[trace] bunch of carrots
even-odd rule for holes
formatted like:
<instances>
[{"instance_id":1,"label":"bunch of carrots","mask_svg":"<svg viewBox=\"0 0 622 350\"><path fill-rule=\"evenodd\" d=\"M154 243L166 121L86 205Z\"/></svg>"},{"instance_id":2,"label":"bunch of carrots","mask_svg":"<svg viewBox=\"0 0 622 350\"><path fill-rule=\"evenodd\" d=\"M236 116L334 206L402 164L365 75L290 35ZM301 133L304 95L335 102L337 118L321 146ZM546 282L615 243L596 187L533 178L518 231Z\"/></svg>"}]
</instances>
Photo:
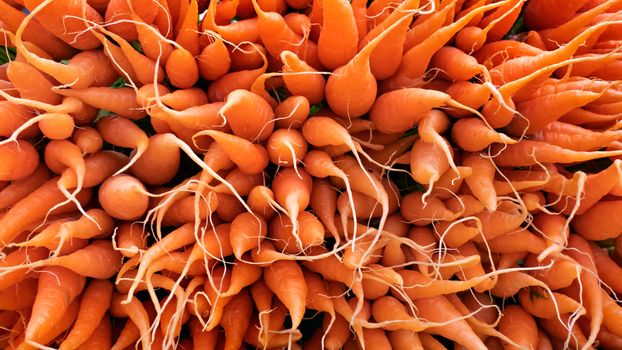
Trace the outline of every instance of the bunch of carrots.
<instances>
[{"instance_id":1,"label":"bunch of carrots","mask_svg":"<svg viewBox=\"0 0 622 350\"><path fill-rule=\"evenodd\" d=\"M467 349L622 349L622 279L622 0L0 0L0 193L0 347L8 349L331 349Z\"/></svg>"}]
</instances>

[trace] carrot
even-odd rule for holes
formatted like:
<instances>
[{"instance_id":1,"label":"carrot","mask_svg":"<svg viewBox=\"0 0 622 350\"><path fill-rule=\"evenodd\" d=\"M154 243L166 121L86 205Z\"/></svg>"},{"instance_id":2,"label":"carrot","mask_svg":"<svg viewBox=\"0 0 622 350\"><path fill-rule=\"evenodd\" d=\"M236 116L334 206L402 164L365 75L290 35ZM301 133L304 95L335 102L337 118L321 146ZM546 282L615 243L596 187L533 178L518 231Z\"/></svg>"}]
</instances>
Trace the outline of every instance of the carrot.
<instances>
[{"instance_id":1,"label":"carrot","mask_svg":"<svg viewBox=\"0 0 622 350\"><path fill-rule=\"evenodd\" d=\"M157 14L157 10L155 7L155 2L150 2L146 3L141 7L139 2L125 2L114 0L109 2L105 12L105 20L108 22L112 22L110 28L111 31L127 40L136 40L137 36L137 32L135 26L130 20L133 18L138 21L146 21L144 22L151 25ZM134 5L140 11L140 15L134 12Z\"/></svg>"},{"instance_id":2,"label":"carrot","mask_svg":"<svg viewBox=\"0 0 622 350\"><path fill-rule=\"evenodd\" d=\"M548 124L541 130L532 135L533 139L577 151L592 151L597 150L602 147L611 142L619 140L621 136L618 130L614 131L604 131L600 132L594 131L571 124L557 121Z\"/></svg>"},{"instance_id":3,"label":"carrot","mask_svg":"<svg viewBox=\"0 0 622 350\"><path fill-rule=\"evenodd\" d=\"M496 170L491 160L477 155L472 155L463 160L463 164L473 169L473 173L465 179L466 184L476 197L485 205L488 210L492 212L497 209L497 196L492 185Z\"/></svg>"},{"instance_id":4,"label":"carrot","mask_svg":"<svg viewBox=\"0 0 622 350\"><path fill-rule=\"evenodd\" d=\"M91 334L89 338L84 341L77 349L82 350L86 350L90 349L97 350L103 350L112 348L111 335L111 325L110 318L105 314L101 319L99 324Z\"/></svg>"},{"instance_id":5,"label":"carrot","mask_svg":"<svg viewBox=\"0 0 622 350\"><path fill-rule=\"evenodd\" d=\"M318 42L318 51L319 59L323 66L333 70L346 64L356 55L358 47L359 37L352 5L344 1L328 0L324 0L322 5L323 17L322 29L320 32ZM339 47L335 44L339 42Z\"/></svg>"},{"instance_id":6,"label":"carrot","mask_svg":"<svg viewBox=\"0 0 622 350\"><path fill-rule=\"evenodd\" d=\"M403 197L401 202L400 211L403 217L410 222L418 226L424 226L434 221L450 221L456 218L458 215L447 208L441 200L435 197L429 198L427 199L427 203L424 203L423 193L417 192L413 192Z\"/></svg>"},{"instance_id":7,"label":"carrot","mask_svg":"<svg viewBox=\"0 0 622 350\"><path fill-rule=\"evenodd\" d=\"M445 297L441 296L418 299L413 301L418 311L417 316L424 318L432 322L442 322L453 321L444 326L435 327L428 329L428 332L440 335L454 341L468 349L488 349L481 340L473 331L464 320L460 319L461 315L451 304Z\"/></svg>"},{"instance_id":8,"label":"carrot","mask_svg":"<svg viewBox=\"0 0 622 350\"><path fill-rule=\"evenodd\" d=\"M456 9L456 1L450 1L448 2L443 2L438 10L432 13L419 15L412 24L410 30L407 32L404 44L404 50L406 51L420 43L442 27L447 22L452 22L454 14L453 13Z\"/></svg>"},{"instance_id":9,"label":"carrot","mask_svg":"<svg viewBox=\"0 0 622 350\"><path fill-rule=\"evenodd\" d=\"M215 35L212 37L213 41L203 49L196 59L200 74L203 79L210 80L215 80L225 75L229 71L231 64L231 56L223 42L221 37Z\"/></svg>"},{"instance_id":10,"label":"carrot","mask_svg":"<svg viewBox=\"0 0 622 350\"><path fill-rule=\"evenodd\" d=\"M35 115L33 111L22 105L8 101L0 101L0 109L5 117L0 124L0 136L7 137L12 135L25 123ZM21 132L22 138L31 138L38 135L39 131L36 126L32 125Z\"/></svg>"},{"instance_id":11,"label":"carrot","mask_svg":"<svg viewBox=\"0 0 622 350\"><path fill-rule=\"evenodd\" d=\"M176 42L183 47L187 51L188 57L193 57L199 54L199 34L197 30L197 19L199 15L198 1L189 1L183 17L179 19L176 28L177 32ZM181 3L185 5L185 1Z\"/></svg>"},{"instance_id":12,"label":"carrot","mask_svg":"<svg viewBox=\"0 0 622 350\"><path fill-rule=\"evenodd\" d=\"M191 88L199 79L199 69L192 54L187 50L183 48L177 48L172 51L166 62L166 74L173 86L183 89ZM190 2L193 3L197 2Z\"/></svg>"},{"instance_id":13,"label":"carrot","mask_svg":"<svg viewBox=\"0 0 622 350\"><path fill-rule=\"evenodd\" d=\"M136 276L133 280L132 284L128 290L128 299L130 301L141 279L147 271L150 264L155 260L170 251L173 251L191 243L195 242L193 227L193 224L188 223L178 228L163 238L156 244L152 245L142 256L136 256L124 264L119 273L119 277L123 276L125 272L137 266L138 264L138 270Z\"/></svg>"},{"instance_id":14,"label":"carrot","mask_svg":"<svg viewBox=\"0 0 622 350\"><path fill-rule=\"evenodd\" d=\"M21 140L17 140L11 143L0 145L0 173L0 180L18 180L26 177L32 174L36 170L39 157L33 146L28 142Z\"/></svg>"},{"instance_id":15,"label":"carrot","mask_svg":"<svg viewBox=\"0 0 622 350\"><path fill-rule=\"evenodd\" d=\"M277 165L286 166L293 166L295 169L299 161L300 163L305 156L307 151L307 144L301 133L295 130L285 129L278 129L272 133L267 142L267 148L272 162Z\"/></svg>"},{"instance_id":16,"label":"carrot","mask_svg":"<svg viewBox=\"0 0 622 350\"><path fill-rule=\"evenodd\" d=\"M65 197L62 192L58 190L57 185L58 178L53 178L35 190L15 204L0 221L0 247L4 248L8 244L12 242L22 230L30 224L45 217L50 214L50 210L58 203L63 201ZM90 199L91 191L81 191L77 196L78 200L82 205ZM75 207L71 205L65 205L52 211L56 214L73 210Z\"/></svg>"},{"instance_id":17,"label":"carrot","mask_svg":"<svg viewBox=\"0 0 622 350\"><path fill-rule=\"evenodd\" d=\"M58 221L48 226L32 238L24 242L14 245L19 246L41 246L55 251L51 257L56 257L62 249L65 242L74 240L96 238L106 238L112 233L114 224L112 218L101 209L90 209L83 216L76 220Z\"/></svg>"},{"instance_id":18,"label":"carrot","mask_svg":"<svg viewBox=\"0 0 622 350\"><path fill-rule=\"evenodd\" d=\"M8 254L0 264L0 268L14 267L18 267L22 266L23 268L10 269L10 272L5 273L0 276L0 289L5 289L10 287L23 280L27 277L28 268L23 266L30 262L35 262L47 258L47 251L43 248L21 248Z\"/></svg>"},{"instance_id":19,"label":"carrot","mask_svg":"<svg viewBox=\"0 0 622 350\"><path fill-rule=\"evenodd\" d=\"M306 98L310 104L316 104L321 102L325 97L325 90L326 82L320 72L299 57L294 52L288 51L282 51L279 57L283 64L283 80L289 92L295 96L302 96Z\"/></svg>"},{"instance_id":20,"label":"carrot","mask_svg":"<svg viewBox=\"0 0 622 350\"><path fill-rule=\"evenodd\" d=\"M222 149L227 155L239 168L243 173L250 174L255 174L260 172L267 166L269 159L268 152L260 145L252 143L240 137L213 130L206 130L195 134L195 137L205 135L212 137L222 148Z\"/></svg>"},{"instance_id":21,"label":"carrot","mask_svg":"<svg viewBox=\"0 0 622 350\"><path fill-rule=\"evenodd\" d=\"M563 294L555 292L552 293L552 297L540 288L536 287L529 287L521 290L518 294L521 306L529 313L536 317L549 319L556 318L561 314L577 312L581 314L585 313L583 306L573 299Z\"/></svg>"},{"instance_id":22,"label":"carrot","mask_svg":"<svg viewBox=\"0 0 622 350\"><path fill-rule=\"evenodd\" d=\"M383 91L391 91L401 87L412 87L424 74L433 55L442 47L461 29L466 25L475 17L487 11L502 6L509 1L501 1L495 3L475 8L467 14L449 25L445 26L434 32L423 41L410 49L404 53L399 69L392 77L383 82Z\"/></svg>"},{"instance_id":23,"label":"carrot","mask_svg":"<svg viewBox=\"0 0 622 350\"><path fill-rule=\"evenodd\" d=\"M386 332L392 347L392 349L401 350L420 350L424 349L422 344L418 333L406 330L399 330L393 331Z\"/></svg>"},{"instance_id":24,"label":"carrot","mask_svg":"<svg viewBox=\"0 0 622 350\"><path fill-rule=\"evenodd\" d=\"M161 185L167 183L174 177L178 170L180 161L180 153L176 143L172 141L169 134L157 134L149 138L149 144L143 155L138 159L134 163L130 169L133 174L144 183L151 185Z\"/></svg>"},{"instance_id":25,"label":"carrot","mask_svg":"<svg viewBox=\"0 0 622 350\"><path fill-rule=\"evenodd\" d=\"M498 328L500 332L501 332L517 343L518 346L506 346L507 349L518 349L522 347L527 347L538 343L538 331L536 323L532 316L527 313L522 307L515 305L509 305L504 308L504 314L499 323Z\"/></svg>"},{"instance_id":26,"label":"carrot","mask_svg":"<svg viewBox=\"0 0 622 350\"><path fill-rule=\"evenodd\" d=\"M243 343L243 338L250 323L252 311L252 301L248 293L244 290L233 298L224 308L224 315L221 320L221 324L224 329L225 341L225 349L238 349Z\"/></svg>"},{"instance_id":27,"label":"carrot","mask_svg":"<svg viewBox=\"0 0 622 350\"><path fill-rule=\"evenodd\" d=\"M368 43L350 60L347 65L335 69L328 79L326 86L326 99L333 112L342 117L348 117L357 118L370 111L374 103L377 91L377 83L371 71L369 58L373 51L383 39L403 22L411 17L404 17L392 25Z\"/></svg>"},{"instance_id":28,"label":"carrot","mask_svg":"<svg viewBox=\"0 0 622 350\"><path fill-rule=\"evenodd\" d=\"M34 67L26 63L15 61L9 64L7 71L7 76L21 97L54 105L61 103L61 97L53 92L52 88L54 85L38 70ZM39 88L32 88L36 86Z\"/></svg>"},{"instance_id":29,"label":"carrot","mask_svg":"<svg viewBox=\"0 0 622 350\"><path fill-rule=\"evenodd\" d=\"M150 322L148 313L144 306L141 302L136 299L131 299L129 303L125 304L121 303L120 308L124 314L128 316L130 321L136 326L141 343L142 347L150 348L151 343L149 337ZM123 298L123 294L118 297ZM112 304L114 304L114 295ZM133 342L137 339L133 339L132 342ZM118 343L120 339L118 339L117 342ZM113 345L113 349L115 348Z\"/></svg>"},{"instance_id":30,"label":"carrot","mask_svg":"<svg viewBox=\"0 0 622 350\"><path fill-rule=\"evenodd\" d=\"M46 166L40 164L33 173L26 177L19 180L14 180L7 186L0 190L0 208L5 209L11 207L20 200L27 196L30 193L45 183L50 177L50 173Z\"/></svg>"},{"instance_id":31,"label":"carrot","mask_svg":"<svg viewBox=\"0 0 622 350\"><path fill-rule=\"evenodd\" d=\"M79 311L76 323L69 334L61 344L60 349L77 349L80 345L88 340L101 324L102 320L107 317L106 313L112 296L113 287L110 282L103 280L92 280L85 289L82 297Z\"/></svg>"},{"instance_id":32,"label":"carrot","mask_svg":"<svg viewBox=\"0 0 622 350\"><path fill-rule=\"evenodd\" d=\"M516 109L525 118L514 119L509 126L513 133L519 135L525 132L532 133L543 129L550 123L555 121L562 116L576 108L586 105L600 97L600 93L575 91L571 90L557 93L557 94L545 96L522 103L517 104ZM546 115L541 112L543 110L550 111Z\"/></svg>"},{"instance_id":33,"label":"carrot","mask_svg":"<svg viewBox=\"0 0 622 350\"><path fill-rule=\"evenodd\" d=\"M103 208L113 217L124 220L133 220L138 218L146 212L149 200L147 191L142 183L138 180L128 175L118 175L110 178L103 183L99 190L99 199Z\"/></svg>"},{"instance_id":34,"label":"carrot","mask_svg":"<svg viewBox=\"0 0 622 350\"><path fill-rule=\"evenodd\" d=\"M602 240L610 238L616 238L619 234L619 228L620 226L615 217L609 214L619 206L619 201L600 201L594 205L583 214L576 217L572 224L575 230L581 235L588 238Z\"/></svg>"},{"instance_id":35,"label":"carrot","mask_svg":"<svg viewBox=\"0 0 622 350\"><path fill-rule=\"evenodd\" d=\"M119 350L124 349L129 346L135 343L140 339L141 335L139 330L132 320L128 319L121 330L119 335L116 340L112 345L111 349L115 350Z\"/></svg>"},{"instance_id":36,"label":"carrot","mask_svg":"<svg viewBox=\"0 0 622 350\"><path fill-rule=\"evenodd\" d=\"M295 262L289 261L278 261L269 266L264 275L264 280L268 286L284 304L290 312L292 319L292 328L298 328L304 314L305 307L308 290L301 269Z\"/></svg>"},{"instance_id":37,"label":"carrot","mask_svg":"<svg viewBox=\"0 0 622 350\"><path fill-rule=\"evenodd\" d=\"M306 97L302 96L291 96L280 102L274 110L275 114L276 126L279 128L290 128L299 129L310 114L310 104Z\"/></svg>"},{"instance_id":38,"label":"carrot","mask_svg":"<svg viewBox=\"0 0 622 350\"><path fill-rule=\"evenodd\" d=\"M94 107L111 111L121 116L133 119L139 119L145 116L145 112L140 109L136 102L136 93L130 88L91 87L83 89L55 89L56 92L64 96L75 97L81 100L85 103Z\"/></svg>"},{"instance_id":39,"label":"carrot","mask_svg":"<svg viewBox=\"0 0 622 350\"><path fill-rule=\"evenodd\" d=\"M113 237L113 242L115 242L115 235L116 235L116 249L120 251L123 256L131 258L140 252L145 250L147 246L146 237L143 230L139 229L137 225L127 223L123 223L115 229L115 234Z\"/></svg>"},{"instance_id":40,"label":"carrot","mask_svg":"<svg viewBox=\"0 0 622 350\"><path fill-rule=\"evenodd\" d=\"M111 176L127 162L127 157L119 152L109 151L100 151L93 155L84 159L85 166L84 179L84 188L90 188L98 185ZM57 185L69 189L77 187L77 175L69 167L63 171Z\"/></svg>"},{"instance_id":41,"label":"carrot","mask_svg":"<svg viewBox=\"0 0 622 350\"><path fill-rule=\"evenodd\" d=\"M266 12L260 8L256 0L253 0L252 4L257 14L259 35L266 50L272 57L278 58L283 51L291 51L300 57L314 67L319 67L320 65L318 58L318 49L316 44L297 34L289 27L281 15L275 12Z\"/></svg>"},{"instance_id":42,"label":"carrot","mask_svg":"<svg viewBox=\"0 0 622 350\"><path fill-rule=\"evenodd\" d=\"M549 162L568 163L583 161L619 155L619 151L596 151L592 152L584 151L575 151L569 150L553 145L537 141L523 140L516 144L504 146L504 150L495 158L495 163L499 166L506 166L510 164L513 166L524 166L533 165L539 162L545 163ZM500 145L493 145L492 151L495 153L501 149Z\"/></svg>"},{"instance_id":43,"label":"carrot","mask_svg":"<svg viewBox=\"0 0 622 350\"><path fill-rule=\"evenodd\" d=\"M7 288L0 290L1 299L0 304L3 310L13 311L25 309L32 307L37 293L37 280L30 278L22 281Z\"/></svg>"},{"instance_id":44,"label":"carrot","mask_svg":"<svg viewBox=\"0 0 622 350\"><path fill-rule=\"evenodd\" d=\"M422 344L423 345L425 349L436 350L447 350L447 348L440 342L430 334L428 333L420 333L420 337Z\"/></svg>"},{"instance_id":45,"label":"carrot","mask_svg":"<svg viewBox=\"0 0 622 350\"><path fill-rule=\"evenodd\" d=\"M391 296L383 296L372 303L372 315L375 321L381 324L386 323L385 329L394 331L399 330L408 330L414 332L418 332L427 328L433 325L409 315L406 307L397 299Z\"/></svg>"},{"instance_id":46,"label":"carrot","mask_svg":"<svg viewBox=\"0 0 622 350\"><path fill-rule=\"evenodd\" d=\"M211 350L215 349L216 343L219 337L219 333L218 328L210 331L203 331L202 327L196 318L192 318L189 322L190 326L190 331L192 336L193 342L197 349L202 349Z\"/></svg>"},{"instance_id":47,"label":"carrot","mask_svg":"<svg viewBox=\"0 0 622 350\"><path fill-rule=\"evenodd\" d=\"M421 138L415 142L410 153L410 171L414 180L423 185L429 185L428 191L431 192L435 183L439 180L441 175L447 171L450 167L450 163L453 163L453 154L452 150L448 148L446 141L442 136L440 142L443 142L443 146L435 143L425 141ZM443 148L448 150L447 154Z\"/></svg>"},{"instance_id":48,"label":"carrot","mask_svg":"<svg viewBox=\"0 0 622 350\"><path fill-rule=\"evenodd\" d=\"M320 221L312 214L302 210L297 217L297 231L296 236L293 231L294 226L289 218L274 217L270 223L269 230L269 235L274 241L275 246L281 251L294 254L303 251L313 246L321 245L324 240L324 229Z\"/></svg>"},{"instance_id":49,"label":"carrot","mask_svg":"<svg viewBox=\"0 0 622 350\"><path fill-rule=\"evenodd\" d=\"M262 218L249 213L242 213L235 218L231 223L230 238L234 254L239 259L241 259L243 254L249 250L256 248L267 232L267 222Z\"/></svg>"},{"instance_id":50,"label":"carrot","mask_svg":"<svg viewBox=\"0 0 622 350\"><path fill-rule=\"evenodd\" d=\"M594 274L597 271L591 251L589 243L579 236L575 235L570 235L567 245L575 250L568 250L567 254L581 265L581 271L577 281L579 285L584 287L581 293L581 297L585 302L585 307L590 318L590 332L587 340L587 344L592 344L595 340L599 330L603 321L603 310L604 302L598 279Z\"/></svg>"},{"instance_id":51,"label":"carrot","mask_svg":"<svg viewBox=\"0 0 622 350\"><path fill-rule=\"evenodd\" d=\"M210 30L218 33L225 40L237 44L247 41L248 42L255 42L259 39L258 18L248 18L238 22L234 22L227 25L218 25L215 20L217 7L215 3L210 3L205 16L201 24L202 31Z\"/></svg>"},{"instance_id":52,"label":"carrot","mask_svg":"<svg viewBox=\"0 0 622 350\"><path fill-rule=\"evenodd\" d=\"M36 45L52 56L56 59L61 59L69 57L76 51L53 34L47 30L37 21L31 21L27 27L23 31L22 35L23 39ZM13 33L17 31L27 14L12 6L10 1L7 2L3 1L0 5L1 12L0 19L3 23L3 27Z\"/></svg>"},{"instance_id":53,"label":"carrot","mask_svg":"<svg viewBox=\"0 0 622 350\"><path fill-rule=\"evenodd\" d=\"M312 181L310 176L303 170L296 171L290 168L284 168L278 172L272 184L276 200L280 205L284 207L292 224L292 234L296 240L296 243L299 249L303 250L303 243L300 239L299 234L299 229L298 216L302 210L309 205L312 187Z\"/></svg>"},{"instance_id":54,"label":"carrot","mask_svg":"<svg viewBox=\"0 0 622 350\"><path fill-rule=\"evenodd\" d=\"M219 112L226 120L235 135L251 141L257 140L262 141L266 140L272 132L274 125L272 121L274 117L274 112L268 103L258 95L245 90L235 90L227 95L226 102ZM250 115L255 116L257 119L249 119Z\"/></svg>"},{"instance_id":55,"label":"carrot","mask_svg":"<svg viewBox=\"0 0 622 350\"><path fill-rule=\"evenodd\" d=\"M462 149L473 152L481 151L493 143L513 144L517 142L505 134L497 132L485 125L485 124L480 118L461 118L452 127L452 138L460 147Z\"/></svg>"},{"instance_id":56,"label":"carrot","mask_svg":"<svg viewBox=\"0 0 622 350\"><path fill-rule=\"evenodd\" d=\"M116 116L112 117L105 117L99 120L97 124L97 128L105 141L119 147L134 148L136 151L132 158L133 159L115 174L119 174L130 168L142 155L148 149L149 140L147 136L138 126L126 119Z\"/></svg>"},{"instance_id":57,"label":"carrot","mask_svg":"<svg viewBox=\"0 0 622 350\"><path fill-rule=\"evenodd\" d=\"M25 341L29 343L38 343L48 335L54 328L55 323L60 321L72 302L81 292L85 283L85 278L65 268L52 266L44 268L39 278L37 295L32 310L32 314L25 330Z\"/></svg>"},{"instance_id":58,"label":"carrot","mask_svg":"<svg viewBox=\"0 0 622 350\"><path fill-rule=\"evenodd\" d=\"M121 264L121 257L120 253L116 252L110 242L106 240L96 240L89 245L70 254L53 258L32 264L35 266L56 266L66 268L85 277L102 278L102 279L109 278L116 274Z\"/></svg>"},{"instance_id":59,"label":"carrot","mask_svg":"<svg viewBox=\"0 0 622 350\"><path fill-rule=\"evenodd\" d=\"M550 319L543 319L539 322L541 327L549 334L552 339L557 339L562 344L562 348L570 346L570 347L578 349L587 346L587 341L578 324L572 323L571 314L563 314L560 318Z\"/></svg>"},{"instance_id":60,"label":"carrot","mask_svg":"<svg viewBox=\"0 0 622 350\"><path fill-rule=\"evenodd\" d=\"M241 43L229 51L231 69L236 70L255 69L259 67L263 64L263 58L267 54L265 49L262 45L254 43ZM292 13L285 16L284 18L287 23L289 16L295 16L298 18L307 18L304 14Z\"/></svg>"},{"instance_id":61,"label":"carrot","mask_svg":"<svg viewBox=\"0 0 622 350\"><path fill-rule=\"evenodd\" d=\"M418 88L406 88L385 93L379 96L374 103L370 111L370 118L379 132L390 134L402 134L417 124L431 109L445 106L449 106L464 110L473 111L468 107L461 104L453 100L450 95L437 91ZM396 116L392 119L390 116Z\"/></svg>"},{"instance_id":62,"label":"carrot","mask_svg":"<svg viewBox=\"0 0 622 350\"><path fill-rule=\"evenodd\" d=\"M77 146L81 149L83 155L91 155L97 152L102 149L103 145L103 140L101 136L97 130L91 127L82 127L74 130L71 141Z\"/></svg>"},{"instance_id":63,"label":"carrot","mask_svg":"<svg viewBox=\"0 0 622 350\"><path fill-rule=\"evenodd\" d=\"M540 29L559 25L569 20L574 15L576 11L580 9L586 1L580 0L564 2L556 1L550 2L539 0L529 4L525 8L525 12L528 17L527 24L534 29Z\"/></svg>"},{"instance_id":64,"label":"carrot","mask_svg":"<svg viewBox=\"0 0 622 350\"><path fill-rule=\"evenodd\" d=\"M526 76L540 69L552 64L558 63L571 57L582 44L596 31L609 25L617 23L614 21L610 22L606 21L595 25L588 28L576 36L569 42L555 50L542 53L535 56L528 56L520 57L505 61L491 70L490 75L494 84L500 84L506 82L510 82Z\"/></svg>"}]
</instances>

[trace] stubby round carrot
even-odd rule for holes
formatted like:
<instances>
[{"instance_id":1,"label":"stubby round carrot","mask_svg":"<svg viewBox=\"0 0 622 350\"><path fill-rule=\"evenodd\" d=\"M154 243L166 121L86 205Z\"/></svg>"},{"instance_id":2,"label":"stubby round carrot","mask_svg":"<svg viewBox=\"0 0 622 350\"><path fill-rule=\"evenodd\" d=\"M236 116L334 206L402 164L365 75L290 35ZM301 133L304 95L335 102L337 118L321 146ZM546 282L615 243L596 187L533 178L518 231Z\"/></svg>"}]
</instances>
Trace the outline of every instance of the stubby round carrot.
<instances>
[{"instance_id":1,"label":"stubby round carrot","mask_svg":"<svg viewBox=\"0 0 622 350\"><path fill-rule=\"evenodd\" d=\"M377 89L377 83L375 78L371 72L369 58L373 51L383 39L409 17L405 17L396 22L375 38L368 43L352 58L348 64L338 68L329 77L326 86L326 99L328 104L337 115L344 117L359 117L368 112L371 108L375 100Z\"/></svg>"},{"instance_id":2,"label":"stubby round carrot","mask_svg":"<svg viewBox=\"0 0 622 350\"><path fill-rule=\"evenodd\" d=\"M171 53L166 62L166 72L173 86L184 89L192 87L199 79L199 69L192 54L188 50L177 48Z\"/></svg>"},{"instance_id":3,"label":"stubby round carrot","mask_svg":"<svg viewBox=\"0 0 622 350\"><path fill-rule=\"evenodd\" d=\"M275 114L276 126L279 128L293 128L297 129L301 127L304 122L308 117L310 112L310 104L307 98L303 96L298 96L291 96L282 101L274 110Z\"/></svg>"},{"instance_id":4,"label":"stubby round carrot","mask_svg":"<svg viewBox=\"0 0 622 350\"><path fill-rule=\"evenodd\" d=\"M226 102L219 113L223 115L235 135L246 139L252 141L256 140L263 141L271 134L274 127L272 120L274 117L274 112L269 104L257 94L244 90L235 90L227 95Z\"/></svg>"},{"instance_id":5,"label":"stubby round carrot","mask_svg":"<svg viewBox=\"0 0 622 350\"><path fill-rule=\"evenodd\" d=\"M133 175L146 184L151 185L161 185L170 181L179 170L180 156L180 152L176 143L171 141L170 134L157 134L149 138L149 144L143 155L134 163L130 169Z\"/></svg>"},{"instance_id":6,"label":"stubby round carrot","mask_svg":"<svg viewBox=\"0 0 622 350\"><path fill-rule=\"evenodd\" d=\"M303 159L307 151L307 143L299 131L287 129L278 129L272 133L267 142L267 149L272 162L277 165L286 166L291 166L296 167L297 163Z\"/></svg>"},{"instance_id":7,"label":"stubby round carrot","mask_svg":"<svg viewBox=\"0 0 622 350\"><path fill-rule=\"evenodd\" d=\"M39 160L39 155L31 143L21 140L17 140L17 141L1 145L0 146L0 180L17 180L25 177L33 173L37 167Z\"/></svg>"},{"instance_id":8,"label":"stubby round carrot","mask_svg":"<svg viewBox=\"0 0 622 350\"><path fill-rule=\"evenodd\" d=\"M320 72L299 57L294 52L288 51L283 51L279 57L283 64L283 80L285 85L290 93L295 96L302 96L308 99L309 103L314 104L319 103L325 98L325 89L326 81Z\"/></svg>"},{"instance_id":9,"label":"stubby round carrot","mask_svg":"<svg viewBox=\"0 0 622 350\"><path fill-rule=\"evenodd\" d=\"M144 214L147 209L149 200L145 187L139 180L128 175L117 175L106 180L99 189L99 199L102 206L110 215L116 218L124 220L133 220L138 218Z\"/></svg>"},{"instance_id":10,"label":"stubby round carrot","mask_svg":"<svg viewBox=\"0 0 622 350\"><path fill-rule=\"evenodd\" d=\"M410 153L410 167L413 178L417 183L430 186L430 192L434 184L439 180L441 175L445 173L450 167L450 163L453 163L453 155L450 148L449 160L441 147L434 143L424 141L423 139L419 139L414 144ZM442 142L446 142L443 138Z\"/></svg>"},{"instance_id":11,"label":"stubby round carrot","mask_svg":"<svg viewBox=\"0 0 622 350\"><path fill-rule=\"evenodd\" d=\"M126 257L131 258L146 248L147 243L146 241L146 237L140 225L135 225L128 223L123 223L118 228L116 234L116 245L118 250Z\"/></svg>"},{"instance_id":12,"label":"stubby round carrot","mask_svg":"<svg viewBox=\"0 0 622 350\"><path fill-rule=\"evenodd\" d=\"M229 70L231 63L230 54L220 37L214 36L212 42L204 48L196 59L201 77L207 80L215 80L226 74Z\"/></svg>"}]
</instances>

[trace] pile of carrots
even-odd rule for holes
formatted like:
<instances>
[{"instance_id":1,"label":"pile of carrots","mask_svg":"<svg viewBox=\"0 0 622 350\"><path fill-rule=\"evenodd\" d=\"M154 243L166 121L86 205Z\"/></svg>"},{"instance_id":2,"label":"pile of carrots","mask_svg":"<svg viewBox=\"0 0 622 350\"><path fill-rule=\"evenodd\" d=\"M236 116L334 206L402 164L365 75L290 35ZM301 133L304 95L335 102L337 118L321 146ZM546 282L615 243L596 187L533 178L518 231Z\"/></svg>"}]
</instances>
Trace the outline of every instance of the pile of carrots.
<instances>
[{"instance_id":1,"label":"pile of carrots","mask_svg":"<svg viewBox=\"0 0 622 350\"><path fill-rule=\"evenodd\" d=\"M0 209L0 348L23 349L380 349L622 349L622 279L622 0L0 0Z\"/></svg>"}]
</instances>

